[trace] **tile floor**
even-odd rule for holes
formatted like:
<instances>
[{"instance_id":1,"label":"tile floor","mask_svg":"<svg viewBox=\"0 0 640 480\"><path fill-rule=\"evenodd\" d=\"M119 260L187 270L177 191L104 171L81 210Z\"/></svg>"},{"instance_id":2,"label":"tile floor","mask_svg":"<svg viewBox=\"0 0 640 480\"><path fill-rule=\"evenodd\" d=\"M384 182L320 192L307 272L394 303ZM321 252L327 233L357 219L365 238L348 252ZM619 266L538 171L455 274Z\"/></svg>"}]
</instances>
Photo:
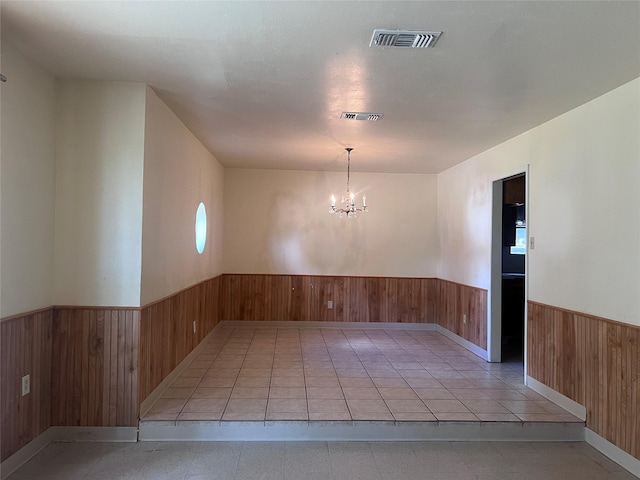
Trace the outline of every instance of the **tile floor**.
<instances>
[{"instance_id":1,"label":"tile floor","mask_svg":"<svg viewBox=\"0 0 640 480\"><path fill-rule=\"evenodd\" d=\"M53 443L14 474L8 480L144 480L206 480L426 480L638 480L585 443L475 442L141 442L124 444L84 443Z\"/></svg>"},{"instance_id":2,"label":"tile floor","mask_svg":"<svg viewBox=\"0 0 640 480\"><path fill-rule=\"evenodd\" d=\"M580 420L523 385L522 364L489 364L436 331L404 330L313 328L236 328L221 326L196 358L146 414L142 420L182 421L187 420L255 421L297 420L322 421L421 421L580 422Z\"/></svg>"}]
</instances>

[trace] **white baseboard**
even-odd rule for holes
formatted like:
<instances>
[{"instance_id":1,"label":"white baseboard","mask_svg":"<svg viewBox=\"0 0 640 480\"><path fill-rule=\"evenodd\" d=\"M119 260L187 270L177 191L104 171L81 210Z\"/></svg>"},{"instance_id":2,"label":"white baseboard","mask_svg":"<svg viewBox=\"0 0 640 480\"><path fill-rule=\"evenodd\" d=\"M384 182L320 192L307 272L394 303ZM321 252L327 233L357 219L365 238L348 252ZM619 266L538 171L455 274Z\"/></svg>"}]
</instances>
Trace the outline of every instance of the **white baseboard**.
<instances>
[{"instance_id":1,"label":"white baseboard","mask_svg":"<svg viewBox=\"0 0 640 480\"><path fill-rule=\"evenodd\" d=\"M640 460L632 456L596 433L588 428L585 428L585 441L615 462L627 470L632 474L640 478Z\"/></svg>"},{"instance_id":2,"label":"white baseboard","mask_svg":"<svg viewBox=\"0 0 640 480\"><path fill-rule=\"evenodd\" d=\"M0 464L0 478L4 480L10 475L26 463L52 442L58 441L69 442L137 442L138 427L78 427L56 426L49 428L44 432L19 450Z\"/></svg>"},{"instance_id":3,"label":"white baseboard","mask_svg":"<svg viewBox=\"0 0 640 480\"><path fill-rule=\"evenodd\" d=\"M162 395L176 379L200 353L210 338L220 326L221 321L203 339L180 363L147 397L140 405L140 419L144 416L153 405Z\"/></svg>"},{"instance_id":4,"label":"white baseboard","mask_svg":"<svg viewBox=\"0 0 640 480\"><path fill-rule=\"evenodd\" d=\"M533 390L561 407L580 419L584 421L586 420L586 408L580 404L533 378L527 375L526 378L526 385Z\"/></svg>"},{"instance_id":5,"label":"white baseboard","mask_svg":"<svg viewBox=\"0 0 640 480\"><path fill-rule=\"evenodd\" d=\"M48 430L52 430L53 441L68 442L136 442L138 434L138 427L101 427L61 426L53 426Z\"/></svg>"},{"instance_id":6,"label":"white baseboard","mask_svg":"<svg viewBox=\"0 0 640 480\"><path fill-rule=\"evenodd\" d=\"M50 443L55 440L52 429L49 428L0 464L0 478L4 480L10 475L36 455Z\"/></svg>"},{"instance_id":7,"label":"white baseboard","mask_svg":"<svg viewBox=\"0 0 640 480\"><path fill-rule=\"evenodd\" d=\"M349 329L363 329L408 330L414 330L431 331L436 330L436 324L430 323L410 323L388 322L333 322L311 321L227 321L222 321L218 324L226 327L243 328L263 328L267 327L286 328L326 328Z\"/></svg>"},{"instance_id":8,"label":"white baseboard","mask_svg":"<svg viewBox=\"0 0 640 480\"><path fill-rule=\"evenodd\" d=\"M447 329L439 325L436 325L436 331L442 334L465 348L479 357L488 362L488 355L487 351L481 348L469 341L461 337Z\"/></svg>"}]
</instances>

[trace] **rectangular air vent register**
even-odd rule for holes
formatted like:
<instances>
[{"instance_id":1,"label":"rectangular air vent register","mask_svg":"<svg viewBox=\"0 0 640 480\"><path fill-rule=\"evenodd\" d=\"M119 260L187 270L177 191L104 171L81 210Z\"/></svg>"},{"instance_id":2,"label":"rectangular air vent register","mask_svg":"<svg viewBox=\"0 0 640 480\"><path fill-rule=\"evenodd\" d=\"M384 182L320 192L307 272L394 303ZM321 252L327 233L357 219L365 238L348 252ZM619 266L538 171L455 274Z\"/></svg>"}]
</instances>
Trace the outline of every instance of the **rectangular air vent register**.
<instances>
[{"instance_id":1,"label":"rectangular air vent register","mask_svg":"<svg viewBox=\"0 0 640 480\"><path fill-rule=\"evenodd\" d=\"M405 30L397 30L375 29L370 42L370 47L383 47L406 48L425 48L434 47L442 32Z\"/></svg>"}]
</instances>

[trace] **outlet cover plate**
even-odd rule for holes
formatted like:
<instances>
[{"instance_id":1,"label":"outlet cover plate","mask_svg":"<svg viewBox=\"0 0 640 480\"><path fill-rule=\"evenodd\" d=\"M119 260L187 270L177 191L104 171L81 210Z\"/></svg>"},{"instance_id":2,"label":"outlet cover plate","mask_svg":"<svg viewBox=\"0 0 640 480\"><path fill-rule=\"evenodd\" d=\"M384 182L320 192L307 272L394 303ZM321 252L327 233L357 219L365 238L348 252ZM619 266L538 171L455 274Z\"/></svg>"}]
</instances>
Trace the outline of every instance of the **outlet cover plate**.
<instances>
[{"instance_id":1,"label":"outlet cover plate","mask_svg":"<svg viewBox=\"0 0 640 480\"><path fill-rule=\"evenodd\" d=\"M30 375L28 374L22 377L22 396L24 396L30 393Z\"/></svg>"}]
</instances>

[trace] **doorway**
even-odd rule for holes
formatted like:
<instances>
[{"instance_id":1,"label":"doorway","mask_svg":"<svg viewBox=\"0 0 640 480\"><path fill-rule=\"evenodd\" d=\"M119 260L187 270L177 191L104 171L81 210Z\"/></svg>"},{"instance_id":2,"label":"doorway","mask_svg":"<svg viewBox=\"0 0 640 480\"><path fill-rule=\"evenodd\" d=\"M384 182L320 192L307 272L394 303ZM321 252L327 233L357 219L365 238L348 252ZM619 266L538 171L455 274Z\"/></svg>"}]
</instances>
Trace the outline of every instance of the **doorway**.
<instances>
[{"instance_id":1,"label":"doorway","mask_svg":"<svg viewBox=\"0 0 640 480\"><path fill-rule=\"evenodd\" d=\"M501 362L524 362L525 265L526 251L526 211L525 207L526 189L525 175L519 175L503 181L502 224L502 261L501 284L502 293L501 298Z\"/></svg>"},{"instance_id":2,"label":"doorway","mask_svg":"<svg viewBox=\"0 0 640 480\"><path fill-rule=\"evenodd\" d=\"M525 364L526 340L526 263L527 245L527 180L526 171L494 182L493 189L492 268L490 334L490 344L489 361Z\"/></svg>"}]
</instances>

